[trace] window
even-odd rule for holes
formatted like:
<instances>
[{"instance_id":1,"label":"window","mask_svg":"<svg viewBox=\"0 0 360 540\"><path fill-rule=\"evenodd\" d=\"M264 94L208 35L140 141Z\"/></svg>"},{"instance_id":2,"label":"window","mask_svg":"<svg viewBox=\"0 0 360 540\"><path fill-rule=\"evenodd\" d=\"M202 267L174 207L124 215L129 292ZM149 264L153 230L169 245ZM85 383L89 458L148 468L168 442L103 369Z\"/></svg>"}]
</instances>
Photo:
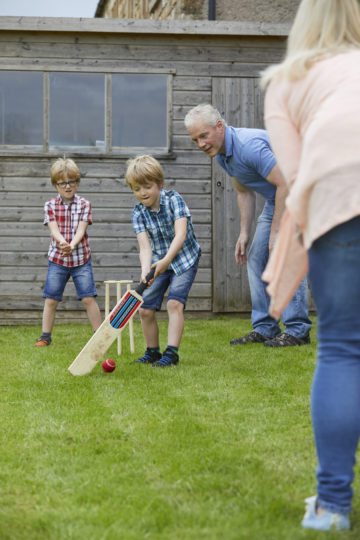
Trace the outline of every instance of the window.
<instances>
[{"instance_id":1,"label":"window","mask_svg":"<svg viewBox=\"0 0 360 540\"><path fill-rule=\"evenodd\" d=\"M113 74L112 79L112 147L167 147L167 111L164 105L167 101L167 75L124 74Z\"/></svg>"},{"instance_id":2,"label":"window","mask_svg":"<svg viewBox=\"0 0 360 540\"><path fill-rule=\"evenodd\" d=\"M0 151L14 151L61 152L106 153L117 154L144 151L163 153L169 151L169 74L97 73L14 71L0 71L0 98L1 102L0 121Z\"/></svg>"},{"instance_id":3,"label":"window","mask_svg":"<svg viewBox=\"0 0 360 540\"><path fill-rule=\"evenodd\" d=\"M15 145L24 146L33 146L41 149L43 144L43 78L41 73L37 72L27 72L24 77L24 72L20 71L0 71L0 144L2 147Z\"/></svg>"},{"instance_id":4,"label":"window","mask_svg":"<svg viewBox=\"0 0 360 540\"><path fill-rule=\"evenodd\" d=\"M95 147L99 145L104 146L105 127L104 122L105 115L104 86L104 76L100 74L50 73L49 78L49 143L50 149L60 149L66 147Z\"/></svg>"}]
</instances>

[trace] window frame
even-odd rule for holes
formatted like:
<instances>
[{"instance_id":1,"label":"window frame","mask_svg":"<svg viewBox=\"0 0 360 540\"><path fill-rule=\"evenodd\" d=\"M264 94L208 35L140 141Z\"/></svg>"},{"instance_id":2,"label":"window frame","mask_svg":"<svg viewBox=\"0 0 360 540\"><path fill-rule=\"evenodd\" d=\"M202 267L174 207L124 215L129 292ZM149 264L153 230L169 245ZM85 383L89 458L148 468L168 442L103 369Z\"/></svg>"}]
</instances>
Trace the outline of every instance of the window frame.
<instances>
[{"instance_id":1,"label":"window frame","mask_svg":"<svg viewBox=\"0 0 360 540\"><path fill-rule=\"evenodd\" d=\"M43 74L43 140L42 149L39 149L39 145L0 145L0 156L13 155L19 156L48 157L58 156L60 152L70 156L82 157L121 158L142 153L148 153L164 157L172 155L171 142L172 123L173 77L177 71L173 69L114 69L110 71L101 69L89 69L85 68L79 69L69 67L65 69L55 66L51 69L38 69L30 67L13 67L9 69L2 69L1 71L39 72ZM104 75L104 97L105 105L104 126L105 142L104 149L99 147L67 146L51 149L49 138L50 120L50 73L62 73L95 73ZM111 83L113 74L167 75L166 91L167 95L167 104L166 117L167 121L166 132L166 147L112 147L112 93Z\"/></svg>"}]
</instances>

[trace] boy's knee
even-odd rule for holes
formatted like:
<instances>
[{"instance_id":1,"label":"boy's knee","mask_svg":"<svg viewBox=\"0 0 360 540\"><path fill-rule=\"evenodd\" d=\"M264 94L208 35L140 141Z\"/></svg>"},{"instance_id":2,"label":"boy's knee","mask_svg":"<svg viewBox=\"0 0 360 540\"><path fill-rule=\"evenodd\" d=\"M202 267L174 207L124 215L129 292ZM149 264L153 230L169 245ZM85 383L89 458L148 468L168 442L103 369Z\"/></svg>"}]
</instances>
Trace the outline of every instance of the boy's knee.
<instances>
[{"instance_id":1,"label":"boy's knee","mask_svg":"<svg viewBox=\"0 0 360 540\"><path fill-rule=\"evenodd\" d=\"M154 318L155 316L155 311L154 309L150 309L140 308L139 311L139 313L141 320L149 320Z\"/></svg>"},{"instance_id":2,"label":"boy's knee","mask_svg":"<svg viewBox=\"0 0 360 540\"><path fill-rule=\"evenodd\" d=\"M85 297L81 299L81 300L85 307L88 307L92 305L95 301L95 297Z\"/></svg>"},{"instance_id":3,"label":"boy's knee","mask_svg":"<svg viewBox=\"0 0 360 540\"><path fill-rule=\"evenodd\" d=\"M48 308L52 309L56 309L59 302L58 300L50 298L46 298L45 301L46 304Z\"/></svg>"},{"instance_id":4,"label":"boy's knee","mask_svg":"<svg viewBox=\"0 0 360 540\"><path fill-rule=\"evenodd\" d=\"M182 313L184 310L184 304L178 301L179 300L169 299L167 303L167 308L168 312L175 312Z\"/></svg>"}]
</instances>

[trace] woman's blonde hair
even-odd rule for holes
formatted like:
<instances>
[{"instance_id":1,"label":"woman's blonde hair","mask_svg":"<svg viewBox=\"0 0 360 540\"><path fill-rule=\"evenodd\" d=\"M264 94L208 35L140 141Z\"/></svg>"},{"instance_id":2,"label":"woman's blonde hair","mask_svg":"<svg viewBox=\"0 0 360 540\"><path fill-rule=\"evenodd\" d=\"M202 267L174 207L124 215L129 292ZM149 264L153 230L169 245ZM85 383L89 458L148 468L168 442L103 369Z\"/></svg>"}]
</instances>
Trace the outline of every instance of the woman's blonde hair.
<instances>
[{"instance_id":1,"label":"woman's blonde hair","mask_svg":"<svg viewBox=\"0 0 360 540\"><path fill-rule=\"evenodd\" d=\"M162 168L160 164L156 159L149 155L141 155L127 161L126 182L132 190L137 185L143 185L154 181L159 187L162 187L164 182L164 176Z\"/></svg>"},{"instance_id":2,"label":"woman's blonde hair","mask_svg":"<svg viewBox=\"0 0 360 540\"><path fill-rule=\"evenodd\" d=\"M288 38L286 55L284 61L277 65L271 66L262 73L262 86L264 87L274 78L284 76L292 80L302 79L315 62L345 51L354 47L360 47L360 0L302 0L300 4Z\"/></svg>"},{"instance_id":3,"label":"woman's blonde hair","mask_svg":"<svg viewBox=\"0 0 360 540\"><path fill-rule=\"evenodd\" d=\"M72 159L60 158L55 161L51 167L50 171L50 175L51 181L53 186L59 181L67 179L72 180L80 181L80 172L78 167Z\"/></svg>"}]
</instances>

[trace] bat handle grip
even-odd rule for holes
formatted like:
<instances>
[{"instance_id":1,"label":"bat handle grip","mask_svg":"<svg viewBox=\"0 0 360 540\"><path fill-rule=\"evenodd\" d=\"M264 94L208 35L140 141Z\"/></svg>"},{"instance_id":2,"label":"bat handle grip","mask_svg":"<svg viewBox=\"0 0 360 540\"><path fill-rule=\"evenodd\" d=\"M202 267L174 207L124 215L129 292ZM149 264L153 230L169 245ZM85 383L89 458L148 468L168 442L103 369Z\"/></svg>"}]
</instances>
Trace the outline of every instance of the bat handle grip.
<instances>
[{"instance_id":1,"label":"bat handle grip","mask_svg":"<svg viewBox=\"0 0 360 540\"><path fill-rule=\"evenodd\" d=\"M155 271L155 267L150 270L150 271L146 276L146 283L141 282L135 290L138 294L142 295L144 291L147 287L150 280L154 277Z\"/></svg>"}]
</instances>

